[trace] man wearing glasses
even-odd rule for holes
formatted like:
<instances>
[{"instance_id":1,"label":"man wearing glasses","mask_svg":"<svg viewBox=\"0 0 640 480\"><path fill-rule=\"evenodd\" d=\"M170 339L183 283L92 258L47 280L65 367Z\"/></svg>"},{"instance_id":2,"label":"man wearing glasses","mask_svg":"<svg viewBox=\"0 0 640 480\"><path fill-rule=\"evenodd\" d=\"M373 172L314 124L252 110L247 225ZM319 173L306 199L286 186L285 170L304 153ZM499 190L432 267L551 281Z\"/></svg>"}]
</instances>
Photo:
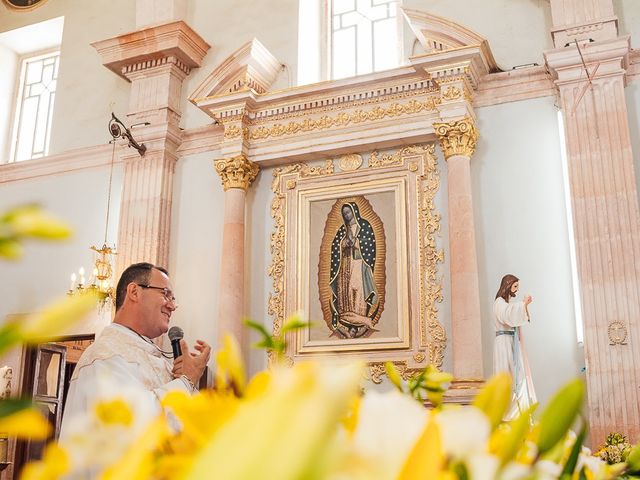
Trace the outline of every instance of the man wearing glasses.
<instances>
[{"instance_id":1,"label":"man wearing glasses","mask_svg":"<svg viewBox=\"0 0 640 480\"><path fill-rule=\"evenodd\" d=\"M166 270L148 263L138 263L130 266L122 273L116 289L116 311L113 323L107 326L96 340L81 356L71 379L61 429L61 440L74 440L74 417L92 411L98 401L112 398L122 394L126 397L127 390L135 391L136 403L146 416L154 416L161 410L159 401L168 391L177 390L193 393L209 359L211 348L205 341L198 340L194 347L195 351L190 352L185 340L180 340L182 355L173 361L171 351L163 351L152 340L168 331L171 316L177 307L170 280Z\"/></svg>"}]
</instances>

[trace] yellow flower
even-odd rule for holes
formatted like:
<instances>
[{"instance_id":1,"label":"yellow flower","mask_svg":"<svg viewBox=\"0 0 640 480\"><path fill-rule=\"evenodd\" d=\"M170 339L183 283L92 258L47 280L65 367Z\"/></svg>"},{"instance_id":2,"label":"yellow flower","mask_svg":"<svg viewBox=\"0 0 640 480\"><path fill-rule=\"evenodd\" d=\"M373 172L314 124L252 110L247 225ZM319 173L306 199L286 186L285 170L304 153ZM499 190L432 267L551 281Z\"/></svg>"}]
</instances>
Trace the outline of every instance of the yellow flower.
<instances>
[{"instance_id":1,"label":"yellow flower","mask_svg":"<svg viewBox=\"0 0 640 480\"><path fill-rule=\"evenodd\" d=\"M216 388L220 389L229 388L241 395L244 390L246 382L246 378L243 359L240 349L236 340L233 336L226 334L223 339L223 348L219 350L216 356L216 362L217 366L216 375Z\"/></svg>"},{"instance_id":2,"label":"yellow flower","mask_svg":"<svg viewBox=\"0 0 640 480\"><path fill-rule=\"evenodd\" d=\"M35 440L43 440L47 439L51 432L51 427L39 411L34 408L24 409L5 417L0 418L0 431L10 436L16 436L22 438L27 438Z\"/></svg>"},{"instance_id":3,"label":"yellow flower","mask_svg":"<svg viewBox=\"0 0 640 480\"><path fill-rule=\"evenodd\" d=\"M406 461L397 480L428 479L434 479L438 477L444 465L444 456L438 423L431 419L424 430Z\"/></svg>"},{"instance_id":4,"label":"yellow flower","mask_svg":"<svg viewBox=\"0 0 640 480\"><path fill-rule=\"evenodd\" d=\"M164 417L159 417L150 424L148 426L140 437L133 442L119 461L105 469L100 479L103 480L146 480L151 477L155 467L154 461L157 449L169 437L171 433Z\"/></svg>"},{"instance_id":5,"label":"yellow flower","mask_svg":"<svg viewBox=\"0 0 640 480\"><path fill-rule=\"evenodd\" d=\"M42 460L27 464L22 471L20 478L22 480L56 480L69 471L70 465L68 456L64 450L55 443L51 443L45 448Z\"/></svg>"},{"instance_id":6,"label":"yellow flower","mask_svg":"<svg viewBox=\"0 0 640 480\"><path fill-rule=\"evenodd\" d=\"M19 320L17 325L21 339L27 343L40 343L47 339L61 335L70 326L80 320L95 308L97 305L98 296L92 292L87 292L86 294L80 295L69 296L57 301L45 308L42 312L23 317Z\"/></svg>"},{"instance_id":7,"label":"yellow flower","mask_svg":"<svg viewBox=\"0 0 640 480\"><path fill-rule=\"evenodd\" d=\"M133 419L133 413L127 402L120 398L116 398L111 400L98 402L95 406L95 413L100 422L110 425L113 424L121 424L125 426L131 426Z\"/></svg>"},{"instance_id":8,"label":"yellow flower","mask_svg":"<svg viewBox=\"0 0 640 480\"><path fill-rule=\"evenodd\" d=\"M235 415L218 430L194 459L194 463L178 478L216 478L228 480L254 480L259 478L285 480L323 478L334 452L331 447L339 421L347 409L350 400L357 391L361 373L361 365L344 367L324 367L310 363L300 363L289 369L279 369L273 372L273 376L264 394L241 402Z\"/></svg>"}]
</instances>

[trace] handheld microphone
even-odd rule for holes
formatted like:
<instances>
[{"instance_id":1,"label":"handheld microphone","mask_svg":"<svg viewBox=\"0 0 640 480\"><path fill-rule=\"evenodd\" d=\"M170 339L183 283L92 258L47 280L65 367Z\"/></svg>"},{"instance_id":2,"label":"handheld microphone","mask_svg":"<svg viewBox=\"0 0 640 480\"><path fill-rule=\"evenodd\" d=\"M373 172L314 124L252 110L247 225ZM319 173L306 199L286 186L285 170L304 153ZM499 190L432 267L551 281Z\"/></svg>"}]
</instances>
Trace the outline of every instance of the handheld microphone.
<instances>
[{"instance_id":1,"label":"handheld microphone","mask_svg":"<svg viewBox=\"0 0 640 480\"><path fill-rule=\"evenodd\" d=\"M180 344L180 340L184 337L184 333L182 329L178 326L174 326L169 329L168 334L171 343L173 354L174 359L175 359L182 355Z\"/></svg>"}]
</instances>

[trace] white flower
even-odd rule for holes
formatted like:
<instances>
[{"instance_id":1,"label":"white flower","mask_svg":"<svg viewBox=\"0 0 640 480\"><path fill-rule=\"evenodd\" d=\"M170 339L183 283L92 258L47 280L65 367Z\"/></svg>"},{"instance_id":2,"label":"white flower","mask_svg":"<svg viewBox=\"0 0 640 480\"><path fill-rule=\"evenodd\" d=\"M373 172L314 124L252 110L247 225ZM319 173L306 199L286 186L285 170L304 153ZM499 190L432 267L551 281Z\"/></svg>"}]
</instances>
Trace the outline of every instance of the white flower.
<instances>
[{"instance_id":1,"label":"white flower","mask_svg":"<svg viewBox=\"0 0 640 480\"><path fill-rule=\"evenodd\" d=\"M353 440L356 453L367 461L376 464L375 470L379 473L378 479L392 479L396 478L420 435L425 427L427 415L427 411L417 402L406 395L394 390L383 394L373 391L367 393L362 400L359 413L359 417Z\"/></svg>"},{"instance_id":2,"label":"white flower","mask_svg":"<svg viewBox=\"0 0 640 480\"><path fill-rule=\"evenodd\" d=\"M509 462L503 469L499 478L501 480L519 480L524 479L530 476L531 472L530 466L516 462Z\"/></svg>"},{"instance_id":3,"label":"white flower","mask_svg":"<svg viewBox=\"0 0 640 480\"><path fill-rule=\"evenodd\" d=\"M485 451L487 442L490 432L490 427L488 419L480 409L470 406L445 409L435 417L441 432L443 448L444 452L455 459L461 459L473 453Z\"/></svg>"},{"instance_id":4,"label":"white flower","mask_svg":"<svg viewBox=\"0 0 640 480\"><path fill-rule=\"evenodd\" d=\"M491 454L476 452L478 453L471 453L465 461L470 478L474 480L494 480L499 466L499 459Z\"/></svg>"}]
</instances>

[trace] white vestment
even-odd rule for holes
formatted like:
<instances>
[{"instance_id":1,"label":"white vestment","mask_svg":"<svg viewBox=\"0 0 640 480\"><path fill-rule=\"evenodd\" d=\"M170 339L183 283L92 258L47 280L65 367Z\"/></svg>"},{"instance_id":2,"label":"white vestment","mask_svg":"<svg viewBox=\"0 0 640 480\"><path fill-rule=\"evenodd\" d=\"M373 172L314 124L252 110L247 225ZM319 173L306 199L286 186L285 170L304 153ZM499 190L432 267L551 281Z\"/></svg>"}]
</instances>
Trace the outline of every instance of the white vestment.
<instances>
[{"instance_id":1,"label":"white vestment","mask_svg":"<svg viewBox=\"0 0 640 480\"><path fill-rule=\"evenodd\" d=\"M510 420L537 401L533 385L523 340L519 327L525 324L529 321L523 301L512 301L508 303L501 297L497 297L493 306L496 334L494 346L494 373L507 372L513 377L513 392L511 405L505 416L505 420Z\"/></svg>"},{"instance_id":2,"label":"white vestment","mask_svg":"<svg viewBox=\"0 0 640 480\"><path fill-rule=\"evenodd\" d=\"M139 391L146 409L155 414L161 410L159 400L169 391L180 390L191 393L191 389L186 380L172 378L172 361L164 357L156 346L150 340L140 336L126 327L114 323L107 326L96 340L82 355L75 369L71 379L62 421L60 439L64 440L69 423L74 416L88 412L97 401L104 399L104 390L99 383L106 378L111 384L125 388L135 388ZM116 397L118 390L109 393Z\"/></svg>"}]
</instances>

